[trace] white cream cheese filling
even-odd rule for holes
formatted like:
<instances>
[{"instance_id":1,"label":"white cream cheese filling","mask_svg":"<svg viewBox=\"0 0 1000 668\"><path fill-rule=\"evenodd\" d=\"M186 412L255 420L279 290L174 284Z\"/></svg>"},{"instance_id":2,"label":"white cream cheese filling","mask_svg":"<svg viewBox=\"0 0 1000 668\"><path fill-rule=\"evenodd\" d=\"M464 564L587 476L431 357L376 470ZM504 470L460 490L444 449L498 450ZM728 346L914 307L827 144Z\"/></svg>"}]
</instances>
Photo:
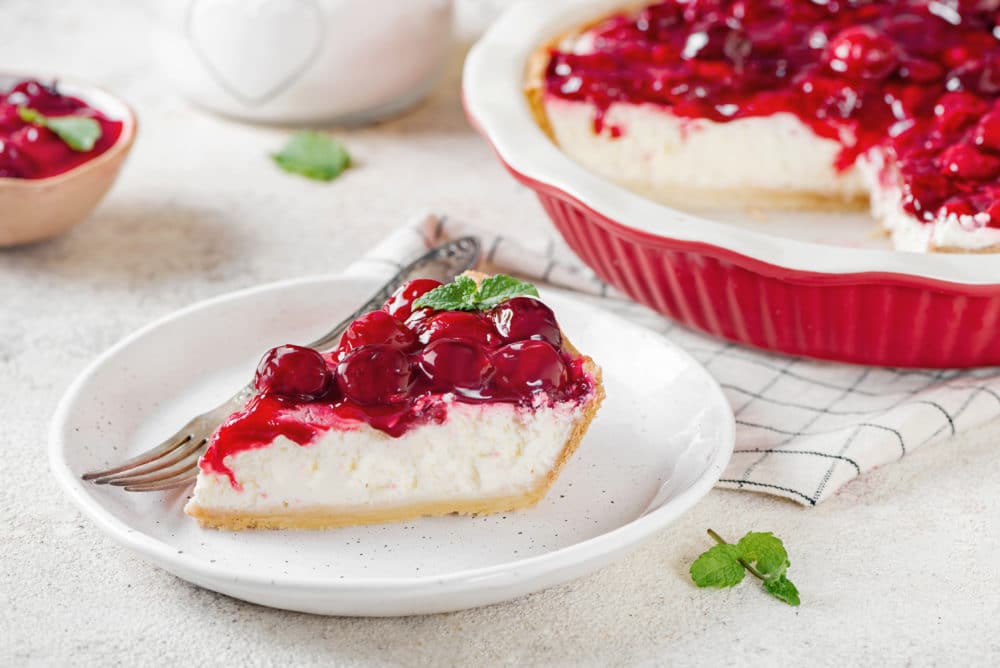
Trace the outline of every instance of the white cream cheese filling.
<instances>
[{"instance_id":1,"label":"white cream cheese filling","mask_svg":"<svg viewBox=\"0 0 1000 668\"><path fill-rule=\"evenodd\" d=\"M989 214L979 213L972 216L951 214L940 216L932 222L922 223L902 208L901 194L898 188L873 188L871 192L871 206L873 215L890 234L895 248L902 251L923 252L945 249L975 251L1000 245L1000 229L985 226L989 221Z\"/></svg>"},{"instance_id":2,"label":"white cream cheese filling","mask_svg":"<svg viewBox=\"0 0 1000 668\"><path fill-rule=\"evenodd\" d=\"M865 195L865 184L855 169L840 172L833 167L841 147L837 141L821 138L792 114L780 113L765 117L742 118L723 123L678 117L655 105L613 104L604 115L604 130L599 134L594 132L594 106L549 95L544 102L550 126L560 148L581 165L636 192L661 201L676 202L690 190L717 195L717 202L698 197L694 204L725 205L737 192L777 194L790 193L849 200ZM610 137L611 127L620 128L620 137Z\"/></svg>"},{"instance_id":3,"label":"white cream cheese filling","mask_svg":"<svg viewBox=\"0 0 1000 668\"><path fill-rule=\"evenodd\" d=\"M971 251L1000 245L1000 228L986 227L989 214L961 215L949 214L924 223L903 209L900 188L884 184L881 174L884 167L881 151L873 150L853 168L839 173L834 166L840 143L819 137L793 115L785 113L719 123L703 119L682 119L655 105L614 104L605 115L605 127L620 126L622 135L613 139L608 132L594 133L594 109L591 105L547 95L545 102L547 115L559 147L583 166L640 194L667 203L687 202L695 206L730 206L759 201L754 195L763 193L779 201L783 192L792 200L799 194L846 201L868 196L873 215L890 234L897 250L920 252L947 249ZM741 200L739 193L747 193L747 200Z\"/></svg>"},{"instance_id":4,"label":"white cream cheese filling","mask_svg":"<svg viewBox=\"0 0 1000 668\"><path fill-rule=\"evenodd\" d=\"M236 489L225 474L200 472L191 503L204 509L259 512L318 507L375 507L463 499L477 499L523 494L535 488L554 466L584 408L576 404L558 404L552 408L526 409L507 404L476 404L451 403L445 422L417 425L396 439L366 425L351 431L330 430L305 447L281 436L266 446L237 452L224 458L243 490Z\"/></svg>"}]
</instances>

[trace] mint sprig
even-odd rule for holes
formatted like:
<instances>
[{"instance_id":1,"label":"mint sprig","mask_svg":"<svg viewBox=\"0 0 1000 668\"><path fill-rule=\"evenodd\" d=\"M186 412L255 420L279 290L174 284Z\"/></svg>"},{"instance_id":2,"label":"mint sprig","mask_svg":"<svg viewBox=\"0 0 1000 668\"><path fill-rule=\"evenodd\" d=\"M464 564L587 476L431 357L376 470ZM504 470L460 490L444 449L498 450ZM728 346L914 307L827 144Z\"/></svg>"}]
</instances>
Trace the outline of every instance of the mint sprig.
<instances>
[{"instance_id":1,"label":"mint sprig","mask_svg":"<svg viewBox=\"0 0 1000 668\"><path fill-rule=\"evenodd\" d=\"M48 128L73 150L82 152L91 151L102 135L102 130L100 125L94 118L82 116L69 116L48 117L31 108L22 106L17 109L22 120L40 127Z\"/></svg>"},{"instance_id":2,"label":"mint sprig","mask_svg":"<svg viewBox=\"0 0 1000 668\"><path fill-rule=\"evenodd\" d=\"M344 146L329 136L315 131L305 130L294 133L280 152L271 155L272 160L285 171L298 174L314 180L330 181L336 178L351 165L351 158Z\"/></svg>"},{"instance_id":3,"label":"mint sprig","mask_svg":"<svg viewBox=\"0 0 1000 668\"><path fill-rule=\"evenodd\" d=\"M538 292L534 285L504 274L500 274L483 279L478 286L474 280L466 276L457 276L454 282L440 286L424 294L414 301L413 308L431 308L437 310L451 310L472 311L489 309L513 297L526 295L538 297Z\"/></svg>"},{"instance_id":4,"label":"mint sprig","mask_svg":"<svg viewBox=\"0 0 1000 668\"><path fill-rule=\"evenodd\" d=\"M782 541L769 532L748 532L736 545L728 543L710 528L707 533L718 543L699 556L690 566L690 575L698 587L731 587L742 582L746 570L761 580L764 588L769 594L790 605L797 607L800 603L799 593L793 583L787 579L786 572L790 564Z\"/></svg>"}]
</instances>

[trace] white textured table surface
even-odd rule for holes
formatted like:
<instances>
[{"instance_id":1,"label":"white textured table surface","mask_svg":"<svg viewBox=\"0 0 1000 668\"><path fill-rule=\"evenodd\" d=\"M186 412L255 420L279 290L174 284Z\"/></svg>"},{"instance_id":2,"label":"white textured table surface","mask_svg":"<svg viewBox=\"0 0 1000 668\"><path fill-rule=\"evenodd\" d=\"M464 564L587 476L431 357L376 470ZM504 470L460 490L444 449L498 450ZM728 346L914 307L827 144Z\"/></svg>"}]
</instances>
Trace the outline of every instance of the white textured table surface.
<instances>
[{"instance_id":1,"label":"white textured table surface","mask_svg":"<svg viewBox=\"0 0 1000 668\"><path fill-rule=\"evenodd\" d=\"M549 224L532 196L509 177L466 123L459 102L459 58L428 103L403 118L374 128L342 134L360 165L334 184L322 185L278 173L264 156L282 142L284 131L228 123L197 111L165 90L146 56L146 14L126 0L77 3L7 0L0 4L0 60L7 71L54 71L103 83L133 102L142 121L138 143L118 185L90 221L55 242L0 253L0 444L0 665L220 663L225 665L290 664L359 665L627 664L652 663L771 665L1000 664L1000 458L996 426L926 449L862 479L814 510L755 494L714 491L687 516L624 560L591 577L507 604L447 615L381 620L322 618L261 608L196 588L146 564L102 535L70 505L46 470L46 426L62 390L92 357L137 326L198 299L272 280L340 269L417 209L428 207L528 235ZM768 599L753 582L727 592L697 590L687 579L687 565L709 544L703 530L710 526L734 538L748 529L773 530L787 542L804 605L795 610Z\"/></svg>"}]
</instances>

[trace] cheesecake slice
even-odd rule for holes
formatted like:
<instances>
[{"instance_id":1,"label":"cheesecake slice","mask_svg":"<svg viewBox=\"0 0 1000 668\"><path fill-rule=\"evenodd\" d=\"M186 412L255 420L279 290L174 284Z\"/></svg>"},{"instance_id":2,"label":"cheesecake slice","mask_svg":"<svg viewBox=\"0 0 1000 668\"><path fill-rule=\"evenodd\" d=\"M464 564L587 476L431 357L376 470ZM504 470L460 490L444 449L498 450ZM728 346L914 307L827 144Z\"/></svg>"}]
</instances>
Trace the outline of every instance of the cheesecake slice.
<instances>
[{"instance_id":1,"label":"cheesecake slice","mask_svg":"<svg viewBox=\"0 0 1000 668\"><path fill-rule=\"evenodd\" d=\"M195 490L184 510L203 526L231 530L259 528L327 528L407 520L424 516L505 512L531 507L543 497L584 436L604 397L600 368L566 339L553 314L530 285L511 278L467 273L446 286L429 279L414 280L396 292L380 310L363 315L350 325L335 352L323 353L290 344L270 350L262 359L255 375L256 396L218 428L201 460Z\"/></svg>"},{"instance_id":2,"label":"cheesecake slice","mask_svg":"<svg viewBox=\"0 0 1000 668\"><path fill-rule=\"evenodd\" d=\"M650 3L623 3L620 10L582 24L539 47L528 67L526 93L537 121L565 153L584 166L644 196L675 205L706 209L739 205L840 209L867 203L900 251L1000 251L1000 4L994 0L946 3L927 0L886 0L882 2L810 2L806 0L661 0Z\"/></svg>"}]
</instances>

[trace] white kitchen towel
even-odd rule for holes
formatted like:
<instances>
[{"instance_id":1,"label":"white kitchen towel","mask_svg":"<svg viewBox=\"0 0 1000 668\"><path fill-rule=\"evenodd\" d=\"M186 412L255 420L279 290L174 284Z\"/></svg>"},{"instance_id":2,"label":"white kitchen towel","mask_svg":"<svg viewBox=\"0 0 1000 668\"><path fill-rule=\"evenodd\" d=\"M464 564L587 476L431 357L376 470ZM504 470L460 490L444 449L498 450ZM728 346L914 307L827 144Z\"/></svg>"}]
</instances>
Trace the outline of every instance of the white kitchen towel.
<instances>
[{"instance_id":1,"label":"white kitchen towel","mask_svg":"<svg viewBox=\"0 0 1000 668\"><path fill-rule=\"evenodd\" d=\"M699 334L631 301L599 280L554 236L539 239L532 246L443 216L422 215L386 239L351 268L348 273L387 276L430 246L465 235L477 236L484 247L484 268L575 291L615 313L660 332L696 357L720 383L737 417L735 454L719 482L721 487L771 493L813 506L835 493L844 484L875 467L900 459L908 452L923 445L944 439L1000 416L1000 369L922 370L865 367L800 359L759 351Z\"/></svg>"}]
</instances>

